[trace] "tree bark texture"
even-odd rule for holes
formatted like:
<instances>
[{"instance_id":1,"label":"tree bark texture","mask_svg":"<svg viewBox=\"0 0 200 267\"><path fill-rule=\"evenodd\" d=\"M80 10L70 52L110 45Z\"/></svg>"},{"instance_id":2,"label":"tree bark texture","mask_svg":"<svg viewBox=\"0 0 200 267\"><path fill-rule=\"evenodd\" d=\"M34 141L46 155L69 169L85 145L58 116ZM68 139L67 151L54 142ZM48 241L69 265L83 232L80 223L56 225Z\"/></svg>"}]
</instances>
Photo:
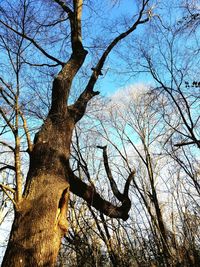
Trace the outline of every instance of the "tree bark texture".
<instances>
[{"instance_id":1,"label":"tree bark texture","mask_svg":"<svg viewBox=\"0 0 200 267\"><path fill-rule=\"evenodd\" d=\"M60 203L64 193L67 192L67 185L64 180L53 175L41 175L34 178L34 184L32 187L32 191L26 199L22 201L15 213L15 219L13 225L9 242L2 266L18 267L31 266L54 266L60 246L61 239L67 228L66 217L62 217L61 212L66 215L67 206L61 211ZM55 191L55 186L57 187Z\"/></svg>"},{"instance_id":2,"label":"tree bark texture","mask_svg":"<svg viewBox=\"0 0 200 267\"><path fill-rule=\"evenodd\" d=\"M67 115L60 118L58 114L54 116L49 116L37 136L35 142L34 147L30 155L30 167L25 188L23 200L17 206L15 212L15 217L7 250L4 258L3 267L6 266L54 266L60 245L61 239L64 234L67 230L67 222L66 218L67 212L67 203L69 196L69 183L66 178L66 163L69 159L69 151L71 140L72 132L74 125Z\"/></svg>"}]
</instances>

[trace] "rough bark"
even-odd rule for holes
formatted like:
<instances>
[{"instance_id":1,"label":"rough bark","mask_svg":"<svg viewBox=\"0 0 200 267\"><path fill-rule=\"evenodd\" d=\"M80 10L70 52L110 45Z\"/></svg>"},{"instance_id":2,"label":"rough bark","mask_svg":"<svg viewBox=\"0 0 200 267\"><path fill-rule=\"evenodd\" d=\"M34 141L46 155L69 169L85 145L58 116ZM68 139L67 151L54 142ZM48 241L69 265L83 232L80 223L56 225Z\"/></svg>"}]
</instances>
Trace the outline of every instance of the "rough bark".
<instances>
[{"instance_id":1,"label":"rough bark","mask_svg":"<svg viewBox=\"0 0 200 267\"><path fill-rule=\"evenodd\" d=\"M62 236L67 230L67 224L66 217L62 217L61 213L66 215L67 206L61 206L60 204L65 197L64 194L68 194L68 185L65 180L54 175L40 175L35 177L32 185L32 189L27 198L22 201L15 212L15 219L13 225L9 242L2 266L18 267L31 266L54 266L59 249ZM57 187L55 191L55 186Z\"/></svg>"},{"instance_id":2,"label":"rough bark","mask_svg":"<svg viewBox=\"0 0 200 267\"><path fill-rule=\"evenodd\" d=\"M15 217L8 246L2 266L54 266L60 245L61 239L64 234L67 230L67 223L66 219L67 209L67 201L69 197L69 183L66 177L66 166L64 166L64 161L69 160L69 155L71 139L74 123L67 114L61 117L57 114L49 115L45 123L40 131L37 135L33 149L30 155L30 167L27 179L23 200L16 206Z\"/></svg>"}]
</instances>

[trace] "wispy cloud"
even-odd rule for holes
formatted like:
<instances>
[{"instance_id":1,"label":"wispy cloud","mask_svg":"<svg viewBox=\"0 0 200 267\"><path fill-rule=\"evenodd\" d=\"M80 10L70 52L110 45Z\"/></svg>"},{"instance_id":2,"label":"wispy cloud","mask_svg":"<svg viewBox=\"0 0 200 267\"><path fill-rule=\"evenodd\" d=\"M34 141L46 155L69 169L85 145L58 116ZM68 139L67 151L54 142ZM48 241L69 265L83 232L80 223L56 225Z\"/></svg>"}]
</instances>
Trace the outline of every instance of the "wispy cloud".
<instances>
[{"instance_id":1,"label":"wispy cloud","mask_svg":"<svg viewBox=\"0 0 200 267\"><path fill-rule=\"evenodd\" d=\"M110 105L124 108L130 101L136 100L139 96L144 94L149 90L150 86L149 84L141 83L136 83L124 88L121 88L114 93L111 97L111 100Z\"/></svg>"}]
</instances>

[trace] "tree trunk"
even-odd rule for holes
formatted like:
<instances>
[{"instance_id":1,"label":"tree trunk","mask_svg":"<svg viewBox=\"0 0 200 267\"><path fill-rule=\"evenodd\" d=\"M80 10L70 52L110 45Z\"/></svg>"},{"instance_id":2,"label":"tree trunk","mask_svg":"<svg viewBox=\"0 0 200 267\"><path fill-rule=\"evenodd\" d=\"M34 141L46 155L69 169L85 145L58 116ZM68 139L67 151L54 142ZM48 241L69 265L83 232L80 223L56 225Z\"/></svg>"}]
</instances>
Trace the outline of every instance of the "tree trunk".
<instances>
[{"instance_id":1,"label":"tree trunk","mask_svg":"<svg viewBox=\"0 0 200 267\"><path fill-rule=\"evenodd\" d=\"M23 199L17 206L15 212L15 216L8 246L4 258L2 267L49 266L54 266L56 261L62 237L67 230L67 222L66 217L69 195L69 184L66 177L69 164L65 164L69 161L70 145L74 124L66 112L64 117L62 113L62 120L59 115L49 116L35 139L34 149L30 154L30 167L27 178Z\"/></svg>"},{"instance_id":2,"label":"tree trunk","mask_svg":"<svg viewBox=\"0 0 200 267\"><path fill-rule=\"evenodd\" d=\"M67 225L63 218L60 218L60 205L63 194L67 191L68 185L62 178L59 178L53 175L42 175L34 178L34 187L33 191L37 192L34 197L32 192L28 197L28 198L22 201L15 213L15 217L7 250L4 258L5 258L2 266L18 267L31 266L54 266L60 245L61 238L67 229ZM66 215L66 208L65 213Z\"/></svg>"}]
</instances>

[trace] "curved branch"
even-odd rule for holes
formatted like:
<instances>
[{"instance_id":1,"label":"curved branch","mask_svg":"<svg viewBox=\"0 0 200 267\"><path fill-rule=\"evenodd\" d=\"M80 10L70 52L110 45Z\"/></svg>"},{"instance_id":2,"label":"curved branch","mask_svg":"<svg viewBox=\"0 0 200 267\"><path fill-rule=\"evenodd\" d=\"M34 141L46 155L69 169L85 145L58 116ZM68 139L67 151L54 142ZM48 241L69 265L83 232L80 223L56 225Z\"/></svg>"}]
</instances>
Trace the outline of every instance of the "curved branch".
<instances>
[{"instance_id":1,"label":"curved branch","mask_svg":"<svg viewBox=\"0 0 200 267\"><path fill-rule=\"evenodd\" d=\"M103 155L104 165L106 172L108 178L111 186L112 191L115 196L119 201L123 201L124 199L124 198L123 194L119 191L116 183L112 175L112 173L109 166L107 152L107 146L97 146L97 148L99 148L103 150Z\"/></svg>"},{"instance_id":2,"label":"curved branch","mask_svg":"<svg viewBox=\"0 0 200 267\"><path fill-rule=\"evenodd\" d=\"M16 168L14 166L10 165L6 165L0 168L0 172L6 169L10 169L11 170L16 171Z\"/></svg>"},{"instance_id":3,"label":"curved branch","mask_svg":"<svg viewBox=\"0 0 200 267\"><path fill-rule=\"evenodd\" d=\"M63 10L64 11L68 14L69 17L72 16L72 12L73 13L71 9L63 2L65 1L59 0L54 0Z\"/></svg>"},{"instance_id":4,"label":"curved branch","mask_svg":"<svg viewBox=\"0 0 200 267\"><path fill-rule=\"evenodd\" d=\"M1 141L0 140L0 144L7 147L13 152L14 152L14 147L13 147L5 142Z\"/></svg>"},{"instance_id":5,"label":"curved branch","mask_svg":"<svg viewBox=\"0 0 200 267\"><path fill-rule=\"evenodd\" d=\"M120 218L124 220L124 221L128 219L129 217L128 213L129 213L131 206L131 202L128 196L128 190L130 182L133 178L135 173L131 173L126 183L123 196L120 201L121 201L121 206L116 206L114 205L110 202L102 198L98 192L96 190L94 186L88 185L75 175L71 169L69 165L69 163L67 163L66 170L66 176L69 180L70 187L70 191L78 196L82 198L87 202L89 206L92 206L104 214L112 218Z\"/></svg>"},{"instance_id":6,"label":"curved branch","mask_svg":"<svg viewBox=\"0 0 200 267\"><path fill-rule=\"evenodd\" d=\"M128 199L122 203L122 205L118 207L107 201L102 198L96 191L94 187L89 185L88 185L71 172L70 177L69 175L70 191L73 193L82 198L87 202L89 206L92 206L101 212L108 216L112 218L120 218L124 220L124 221L128 219L129 217L128 213L131 207L131 201Z\"/></svg>"},{"instance_id":7,"label":"curved branch","mask_svg":"<svg viewBox=\"0 0 200 267\"><path fill-rule=\"evenodd\" d=\"M135 170L132 171L129 175L127 180L126 181L123 194L120 192L114 179L112 175L112 173L109 166L107 152L107 146L97 146L97 148L99 148L103 150L103 153L104 165L108 179L109 179L112 191L115 196L118 200L122 202L126 200L128 198L128 194L130 183L133 179L135 174Z\"/></svg>"}]
</instances>

